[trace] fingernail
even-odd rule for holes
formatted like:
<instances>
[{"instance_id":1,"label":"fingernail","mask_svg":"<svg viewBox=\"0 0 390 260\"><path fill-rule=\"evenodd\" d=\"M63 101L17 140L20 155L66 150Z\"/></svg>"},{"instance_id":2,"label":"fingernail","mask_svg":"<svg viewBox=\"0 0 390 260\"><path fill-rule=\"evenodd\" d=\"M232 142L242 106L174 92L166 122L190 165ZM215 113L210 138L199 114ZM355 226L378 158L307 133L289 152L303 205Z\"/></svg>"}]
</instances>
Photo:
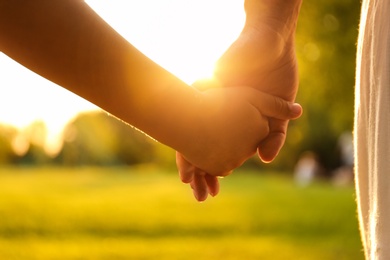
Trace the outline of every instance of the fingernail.
<instances>
[{"instance_id":1,"label":"fingernail","mask_svg":"<svg viewBox=\"0 0 390 260\"><path fill-rule=\"evenodd\" d=\"M202 202L206 200L207 198L207 193L205 194L199 194L199 193L195 188L193 191L194 196L198 202Z\"/></svg>"},{"instance_id":2,"label":"fingernail","mask_svg":"<svg viewBox=\"0 0 390 260\"><path fill-rule=\"evenodd\" d=\"M290 103L289 106L291 113L294 116L300 116L302 112L302 108L300 104L296 103Z\"/></svg>"},{"instance_id":3,"label":"fingernail","mask_svg":"<svg viewBox=\"0 0 390 260\"><path fill-rule=\"evenodd\" d=\"M196 200L199 201L199 195L197 191L197 190L192 187L193 191L193 194Z\"/></svg>"},{"instance_id":4,"label":"fingernail","mask_svg":"<svg viewBox=\"0 0 390 260\"><path fill-rule=\"evenodd\" d=\"M213 197L217 196L219 192L219 187L215 189L209 189L209 194Z\"/></svg>"}]
</instances>

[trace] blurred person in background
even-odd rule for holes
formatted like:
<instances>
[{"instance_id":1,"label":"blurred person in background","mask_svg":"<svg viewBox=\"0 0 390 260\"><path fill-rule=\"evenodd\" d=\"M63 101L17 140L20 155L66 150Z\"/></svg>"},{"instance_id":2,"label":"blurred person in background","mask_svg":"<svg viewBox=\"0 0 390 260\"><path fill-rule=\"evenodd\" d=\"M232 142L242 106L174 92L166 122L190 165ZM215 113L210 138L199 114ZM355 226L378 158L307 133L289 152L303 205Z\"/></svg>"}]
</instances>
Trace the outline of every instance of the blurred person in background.
<instances>
[{"instance_id":1,"label":"blurred person in background","mask_svg":"<svg viewBox=\"0 0 390 260\"><path fill-rule=\"evenodd\" d=\"M320 165L319 165L317 157L315 153L311 151L307 151L303 153L302 153L294 169L294 177L295 181L298 185L302 187L307 186L313 182L316 177L318 177L320 169Z\"/></svg>"}]
</instances>

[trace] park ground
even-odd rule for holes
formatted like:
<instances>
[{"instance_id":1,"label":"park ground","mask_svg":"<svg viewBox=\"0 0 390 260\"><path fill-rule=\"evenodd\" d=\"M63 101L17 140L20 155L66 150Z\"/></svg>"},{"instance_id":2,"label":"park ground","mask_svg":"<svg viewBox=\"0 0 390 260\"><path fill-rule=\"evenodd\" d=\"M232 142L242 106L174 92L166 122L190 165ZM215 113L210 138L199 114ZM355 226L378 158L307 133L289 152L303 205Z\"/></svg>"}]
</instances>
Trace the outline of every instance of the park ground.
<instances>
[{"instance_id":1,"label":"park ground","mask_svg":"<svg viewBox=\"0 0 390 260\"><path fill-rule=\"evenodd\" d=\"M298 187L290 174L267 173L250 170L239 170L233 175L221 180L221 194L202 203L195 202L189 187L180 182L174 170L170 171L148 166L128 168L14 168L0 168L0 259L111 259L194 259L198 260L207 259L266 259L337 260L348 259L355 260L364 259L359 236L353 186L336 187L326 182L316 182L306 187Z\"/></svg>"}]
</instances>

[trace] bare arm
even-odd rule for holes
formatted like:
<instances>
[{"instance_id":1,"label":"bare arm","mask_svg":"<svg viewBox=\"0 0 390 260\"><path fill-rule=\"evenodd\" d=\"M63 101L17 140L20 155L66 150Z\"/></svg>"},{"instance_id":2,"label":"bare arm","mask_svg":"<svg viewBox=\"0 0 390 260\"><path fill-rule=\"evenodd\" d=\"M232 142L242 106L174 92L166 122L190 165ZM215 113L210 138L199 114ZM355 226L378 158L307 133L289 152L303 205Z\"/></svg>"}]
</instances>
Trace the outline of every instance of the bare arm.
<instances>
[{"instance_id":1,"label":"bare arm","mask_svg":"<svg viewBox=\"0 0 390 260\"><path fill-rule=\"evenodd\" d=\"M146 57L119 35L96 14L82 0L63 0L59 1L45 0L0 0L0 50L29 69L88 100L121 119L131 124L164 143L179 150L183 150L185 143L184 133L191 133L189 125L196 115L191 109L196 106L199 98L199 93L182 82ZM168 124L172 124L169 129L161 127ZM171 138L172 135L180 136L184 138Z\"/></svg>"}]
</instances>

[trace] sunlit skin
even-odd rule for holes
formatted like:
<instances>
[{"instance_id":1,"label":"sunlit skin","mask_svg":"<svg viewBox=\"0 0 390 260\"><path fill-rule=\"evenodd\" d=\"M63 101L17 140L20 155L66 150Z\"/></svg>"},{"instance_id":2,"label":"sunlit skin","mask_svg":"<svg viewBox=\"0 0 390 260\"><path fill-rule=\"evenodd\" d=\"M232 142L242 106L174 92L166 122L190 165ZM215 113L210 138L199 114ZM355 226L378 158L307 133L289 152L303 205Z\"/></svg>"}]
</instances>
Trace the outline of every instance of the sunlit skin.
<instances>
[{"instance_id":1,"label":"sunlit skin","mask_svg":"<svg viewBox=\"0 0 390 260\"><path fill-rule=\"evenodd\" d=\"M289 101L294 101L298 88L298 69L295 51L295 33L298 16L302 0L245 0L246 22L241 34L238 38L218 61L215 74L221 85L226 87L237 86L250 86L267 93L275 95ZM198 197L207 198L207 191L213 195L218 188L218 179L208 176L205 172L195 168L188 162L183 162L184 160L179 153L178 157L178 167L182 175L181 177L185 182L190 183ZM277 156L285 141L287 131L288 121L270 118L270 134L259 143L258 150L259 157L265 162L271 162ZM201 171L202 181L200 176L195 176Z\"/></svg>"},{"instance_id":2,"label":"sunlit skin","mask_svg":"<svg viewBox=\"0 0 390 260\"><path fill-rule=\"evenodd\" d=\"M128 41L143 53L158 64L172 73L186 83L191 85L197 78L211 77L214 64L223 52L239 33L244 23L243 0L235 1L215 0L211 1L199 0L184 1L180 0L111 1L87 0L85 2ZM58 87L53 83L35 74L0 52L0 70L2 71L0 81L0 104L0 123L10 125L18 129L21 137L25 136L23 130L36 121L44 121L47 130L47 134L43 144L45 152L50 156L56 157L62 149L63 141L63 130L66 125L81 112L98 110L97 107L70 92ZM220 8L223 3L224 9Z\"/></svg>"},{"instance_id":3,"label":"sunlit skin","mask_svg":"<svg viewBox=\"0 0 390 260\"><path fill-rule=\"evenodd\" d=\"M218 79L222 81L225 86L236 86L241 85L250 86L270 94L278 96L289 101L294 101L298 90L299 81L298 74L298 67L295 49L295 35L299 12L303 0L293 0L289 1L281 0L246 0L245 3L247 18L245 26L241 34L219 61L217 66L216 73ZM271 120L270 128L271 132L269 136L261 143L258 150L260 158L265 162L270 162L275 158L282 147L286 137L288 120Z\"/></svg>"},{"instance_id":4,"label":"sunlit skin","mask_svg":"<svg viewBox=\"0 0 390 260\"><path fill-rule=\"evenodd\" d=\"M248 87L214 88L202 92L190 87L142 54L109 26L81 0L56 1L48 0L0 0L0 50L29 69L88 100L122 120L136 127L152 137L180 152L188 163L212 176L224 176L254 154L259 144L269 134L268 117L286 120L300 116L300 106ZM210 179L210 186L216 187L214 178L205 177L200 173L201 178ZM193 182L198 189L203 187L197 176ZM217 189L209 189L215 194ZM204 198L196 195L200 201Z\"/></svg>"}]
</instances>

